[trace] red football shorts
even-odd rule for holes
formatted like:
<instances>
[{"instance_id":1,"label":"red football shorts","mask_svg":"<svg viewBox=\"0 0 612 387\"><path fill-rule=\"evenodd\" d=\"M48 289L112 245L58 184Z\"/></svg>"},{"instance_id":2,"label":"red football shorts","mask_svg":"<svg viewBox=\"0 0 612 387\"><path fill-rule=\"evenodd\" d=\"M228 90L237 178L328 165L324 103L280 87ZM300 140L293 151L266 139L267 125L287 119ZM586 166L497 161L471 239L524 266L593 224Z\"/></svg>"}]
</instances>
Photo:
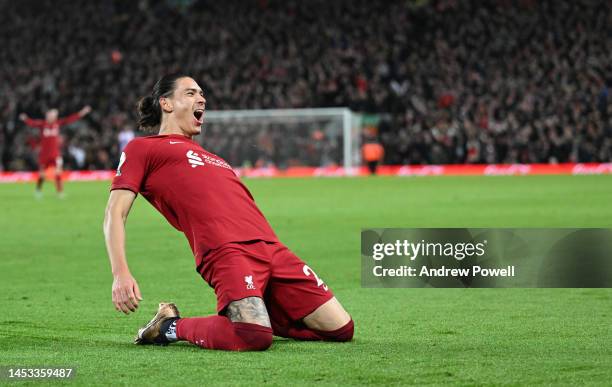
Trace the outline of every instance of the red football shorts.
<instances>
[{"instance_id":1,"label":"red football shorts","mask_svg":"<svg viewBox=\"0 0 612 387\"><path fill-rule=\"evenodd\" d=\"M199 267L199 272L207 283L214 288L217 298L217 312L222 313L230 302L253 296L263 298L271 320L283 325L303 318L333 297L333 293L311 268L281 243L258 241L229 243L207 253Z\"/></svg>"},{"instance_id":2,"label":"red football shorts","mask_svg":"<svg viewBox=\"0 0 612 387\"><path fill-rule=\"evenodd\" d=\"M46 169L52 167L59 167L61 168L63 163L62 160L61 155L60 157L57 153L47 154L43 154L41 153L39 157L39 169Z\"/></svg>"}]
</instances>

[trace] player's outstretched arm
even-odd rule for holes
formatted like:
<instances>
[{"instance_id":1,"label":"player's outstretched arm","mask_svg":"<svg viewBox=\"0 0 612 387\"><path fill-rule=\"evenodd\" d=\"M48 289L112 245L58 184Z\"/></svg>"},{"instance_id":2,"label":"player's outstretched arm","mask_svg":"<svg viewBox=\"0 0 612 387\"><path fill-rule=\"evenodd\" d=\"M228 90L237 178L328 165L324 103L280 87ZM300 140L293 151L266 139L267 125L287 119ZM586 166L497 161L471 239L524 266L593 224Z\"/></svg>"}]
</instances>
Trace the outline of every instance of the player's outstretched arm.
<instances>
[{"instance_id":1,"label":"player's outstretched arm","mask_svg":"<svg viewBox=\"0 0 612 387\"><path fill-rule=\"evenodd\" d=\"M41 120L31 119L26 113L23 113L19 114L19 119L25 123L28 126L35 128L41 128L45 125L45 120Z\"/></svg>"},{"instance_id":2,"label":"player's outstretched arm","mask_svg":"<svg viewBox=\"0 0 612 387\"><path fill-rule=\"evenodd\" d=\"M117 310L127 314L136 310L139 302L142 298L137 282L130 273L125 252L125 223L131 207L137 195L133 192L128 190L118 189L111 192L106 209L103 227L105 236L105 240L114 279L112 287L112 300Z\"/></svg>"},{"instance_id":3,"label":"player's outstretched arm","mask_svg":"<svg viewBox=\"0 0 612 387\"><path fill-rule=\"evenodd\" d=\"M88 104L81 109L77 112L70 115L66 117L61 118L57 121L60 126L68 125L75 122L79 120L91 112L91 108Z\"/></svg>"}]
</instances>

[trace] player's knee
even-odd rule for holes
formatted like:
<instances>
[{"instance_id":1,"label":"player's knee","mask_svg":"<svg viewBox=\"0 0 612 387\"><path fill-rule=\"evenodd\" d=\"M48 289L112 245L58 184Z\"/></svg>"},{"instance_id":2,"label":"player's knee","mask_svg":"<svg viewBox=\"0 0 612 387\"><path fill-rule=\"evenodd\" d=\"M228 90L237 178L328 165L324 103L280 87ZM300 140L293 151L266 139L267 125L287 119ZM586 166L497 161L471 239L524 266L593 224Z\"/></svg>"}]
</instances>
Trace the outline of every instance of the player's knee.
<instances>
[{"instance_id":1,"label":"player's knee","mask_svg":"<svg viewBox=\"0 0 612 387\"><path fill-rule=\"evenodd\" d=\"M319 334L325 338L323 339L327 341L346 342L351 341L353 337L354 333L354 323L352 318L347 324L340 328L336 330L332 331L319 331Z\"/></svg>"},{"instance_id":2,"label":"player's knee","mask_svg":"<svg viewBox=\"0 0 612 387\"><path fill-rule=\"evenodd\" d=\"M240 350L245 351L263 351L268 349L272 344L273 338L272 329L255 324L243 323L234 323L236 333L242 342Z\"/></svg>"}]
</instances>

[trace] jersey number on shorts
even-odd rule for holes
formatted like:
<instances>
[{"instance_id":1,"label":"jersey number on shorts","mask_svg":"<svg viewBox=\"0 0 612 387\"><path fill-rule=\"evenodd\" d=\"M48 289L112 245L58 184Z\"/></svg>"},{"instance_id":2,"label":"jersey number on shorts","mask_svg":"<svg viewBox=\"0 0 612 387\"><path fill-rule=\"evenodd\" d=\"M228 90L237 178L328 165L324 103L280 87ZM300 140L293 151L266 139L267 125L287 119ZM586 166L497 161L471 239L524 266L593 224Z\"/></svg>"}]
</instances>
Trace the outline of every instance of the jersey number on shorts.
<instances>
[{"instance_id":1,"label":"jersey number on shorts","mask_svg":"<svg viewBox=\"0 0 612 387\"><path fill-rule=\"evenodd\" d=\"M318 287L322 286L325 291L329 290L328 289L328 287L324 282L324 281L320 279L317 275L309 266L305 265L303 267L303 271L306 276L310 276L311 274L315 277L317 284Z\"/></svg>"}]
</instances>

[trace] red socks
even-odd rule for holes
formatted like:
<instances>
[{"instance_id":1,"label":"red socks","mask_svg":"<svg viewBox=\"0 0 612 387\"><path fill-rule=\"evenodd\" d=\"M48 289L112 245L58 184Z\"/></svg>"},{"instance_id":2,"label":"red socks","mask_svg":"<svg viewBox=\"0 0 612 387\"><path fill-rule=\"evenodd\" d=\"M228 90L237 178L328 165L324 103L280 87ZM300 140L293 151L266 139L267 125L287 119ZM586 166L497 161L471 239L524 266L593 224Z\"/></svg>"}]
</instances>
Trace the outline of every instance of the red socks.
<instances>
[{"instance_id":1,"label":"red socks","mask_svg":"<svg viewBox=\"0 0 612 387\"><path fill-rule=\"evenodd\" d=\"M179 340L186 340L203 348L236 351L258 351L265 350L271 346L272 342L272 329L256 324L235 322L231 322L227 317L221 316L210 316L206 317L182 318L176 321L176 335Z\"/></svg>"},{"instance_id":2,"label":"red socks","mask_svg":"<svg viewBox=\"0 0 612 387\"><path fill-rule=\"evenodd\" d=\"M185 340L206 349L211 349L237 351L260 351L268 349L272 343L272 329L256 324L235 322L231 322L226 316L216 316L184 318L176 320L176 337L180 340ZM352 340L354 332L354 324L352 318L345 326L333 331L321 331L308 328L302 323L286 327L277 326L273 321L274 335L301 340L317 340L343 342Z\"/></svg>"},{"instance_id":3,"label":"red socks","mask_svg":"<svg viewBox=\"0 0 612 387\"><path fill-rule=\"evenodd\" d=\"M56 175L55 178L55 183L56 189L58 193L62 193L63 189L63 185L62 176L60 175ZM37 178L36 189L37 191L41 191L43 183L44 183L44 178L42 174Z\"/></svg>"},{"instance_id":4,"label":"red socks","mask_svg":"<svg viewBox=\"0 0 612 387\"><path fill-rule=\"evenodd\" d=\"M344 326L334 331L321 331L308 328L302 323L294 324L287 327L279 326L273 322L272 323L274 334L282 337L291 338L299 340L318 340L343 342L352 340L354 332L354 323L352 319Z\"/></svg>"},{"instance_id":5,"label":"red socks","mask_svg":"<svg viewBox=\"0 0 612 387\"><path fill-rule=\"evenodd\" d=\"M56 175L55 180L56 189L58 193L62 193L63 189L62 176L60 175Z\"/></svg>"}]
</instances>

